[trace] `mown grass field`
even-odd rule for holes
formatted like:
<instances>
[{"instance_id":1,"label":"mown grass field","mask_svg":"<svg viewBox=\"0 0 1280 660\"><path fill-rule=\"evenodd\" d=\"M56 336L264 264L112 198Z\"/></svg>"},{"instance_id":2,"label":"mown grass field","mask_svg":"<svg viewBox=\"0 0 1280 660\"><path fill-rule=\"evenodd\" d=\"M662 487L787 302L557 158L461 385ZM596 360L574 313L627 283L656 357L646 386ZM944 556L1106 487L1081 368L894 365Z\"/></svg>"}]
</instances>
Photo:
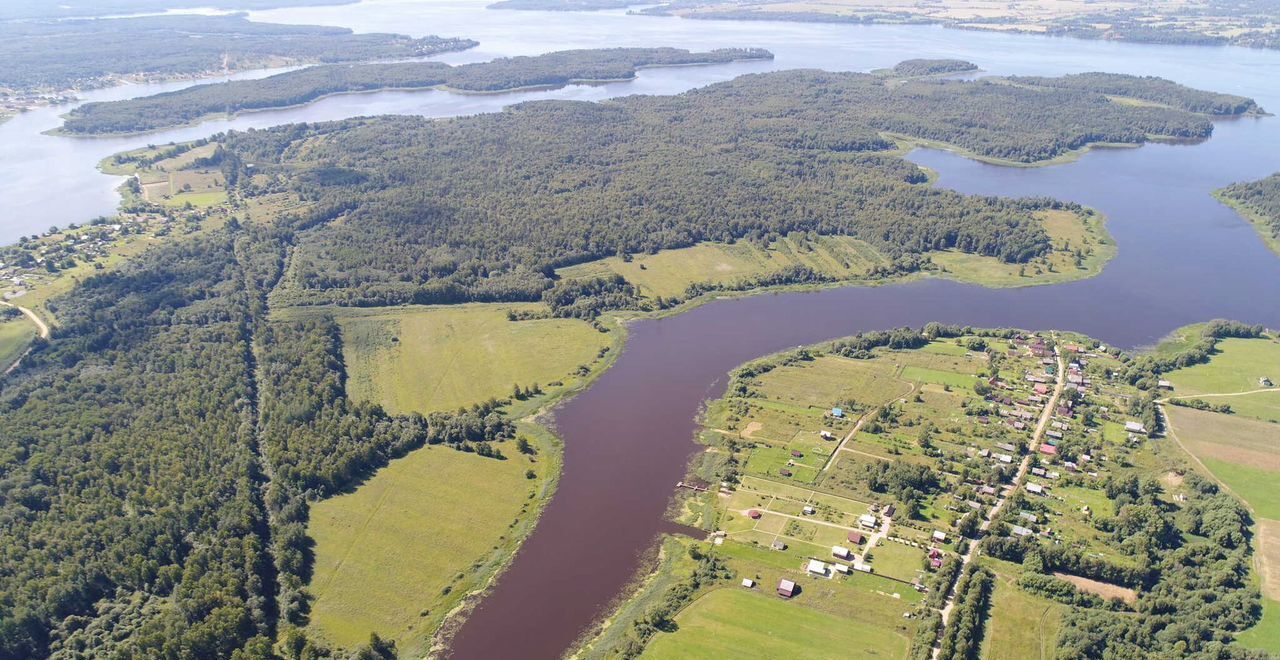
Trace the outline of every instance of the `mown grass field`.
<instances>
[{"instance_id":1,"label":"mown grass field","mask_svg":"<svg viewBox=\"0 0 1280 660\"><path fill-rule=\"evenodd\" d=\"M1230 338L1219 341L1217 351L1208 363L1195 365L1171 372L1166 376L1175 386L1174 395L1215 394L1245 392L1260 389L1259 378L1268 377L1274 382L1280 382L1280 342L1270 339L1245 339ZM1234 404L1235 400L1231 398L1222 401Z\"/></svg>"},{"instance_id":2,"label":"mown grass field","mask_svg":"<svg viewBox=\"0 0 1280 660\"><path fill-rule=\"evenodd\" d=\"M634 255L630 261L615 257L560 269L557 274L565 278L592 277L612 273L621 275L648 296L683 297L690 284L703 283L723 285L797 266L805 266L837 279L850 279L865 275L871 267L888 261L867 244L854 238L838 236L817 236L810 238L803 234L793 234L765 248L744 240L733 244L703 243L691 247L664 251L651 255Z\"/></svg>"},{"instance_id":3,"label":"mown grass field","mask_svg":"<svg viewBox=\"0 0 1280 660\"><path fill-rule=\"evenodd\" d=\"M349 648L367 642L371 631L397 641L401 653L421 655L424 643L448 612L468 591L479 587L514 544L510 524L536 503L530 496L555 468L553 460L535 464L511 450L507 460L489 459L443 447L422 448L392 463L354 491L319 502L312 507L308 533L315 541L315 571L309 588L314 596L311 628L336 645ZM525 471L531 467L540 473L537 480L526 479Z\"/></svg>"},{"instance_id":4,"label":"mown grass field","mask_svg":"<svg viewBox=\"0 0 1280 660\"><path fill-rule=\"evenodd\" d=\"M772 594L772 585L763 585L758 593L732 588L720 589L703 596L675 618L679 629L673 633L659 633L650 644L642 657L656 660L675 659L743 657L743 653L762 658L809 658L870 657L903 658L907 650L907 641L897 634L852 618L844 618L807 608L796 602L785 602Z\"/></svg>"},{"instance_id":5,"label":"mown grass field","mask_svg":"<svg viewBox=\"0 0 1280 660\"><path fill-rule=\"evenodd\" d=\"M1187 450L1197 457L1211 472L1249 505L1258 517L1280 520L1280 490L1274 486L1280 477L1280 444L1275 441L1280 435L1280 425L1235 416L1170 406L1166 409L1176 437Z\"/></svg>"},{"instance_id":6,"label":"mown grass field","mask_svg":"<svg viewBox=\"0 0 1280 660\"><path fill-rule=\"evenodd\" d=\"M1017 572L1016 567L994 560L985 560L986 564L997 571L997 580L984 639L982 657L987 660L1049 660L1054 658L1061 619L1069 609L1065 606L1026 592L1016 586Z\"/></svg>"},{"instance_id":7,"label":"mown grass field","mask_svg":"<svg viewBox=\"0 0 1280 660\"><path fill-rule=\"evenodd\" d=\"M35 326L26 316L0 322L0 372L2 372L21 356L37 333Z\"/></svg>"},{"instance_id":8,"label":"mown grass field","mask_svg":"<svg viewBox=\"0 0 1280 660\"><path fill-rule=\"evenodd\" d=\"M374 401L395 413L449 410L489 399L509 396L515 384L524 387L539 384L544 390L554 388L548 384L559 380L567 386L581 378L574 373L579 366L592 364L601 349L611 346L615 335L599 332L583 321L571 319L546 319L510 322L506 311L534 306L508 305L460 305L435 307L407 307L373 310L343 310L338 317L343 333L349 392L353 398Z\"/></svg>"}]
</instances>

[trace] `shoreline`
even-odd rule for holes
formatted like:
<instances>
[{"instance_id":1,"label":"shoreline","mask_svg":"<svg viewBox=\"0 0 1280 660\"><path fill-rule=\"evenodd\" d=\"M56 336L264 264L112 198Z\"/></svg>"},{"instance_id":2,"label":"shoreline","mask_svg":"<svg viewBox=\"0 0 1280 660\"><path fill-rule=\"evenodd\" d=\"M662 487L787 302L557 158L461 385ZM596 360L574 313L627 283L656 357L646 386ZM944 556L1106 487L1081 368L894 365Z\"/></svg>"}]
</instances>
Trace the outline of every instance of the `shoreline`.
<instances>
[{"instance_id":1,"label":"shoreline","mask_svg":"<svg viewBox=\"0 0 1280 660\"><path fill-rule=\"evenodd\" d=\"M1266 217L1244 204L1227 196L1225 192L1225 187L1212 192L1212 196L1218 201L1232 210L1252 228L1265 246L1280 258L1280 238L1271 236L1268 226L1270 222Z\"/></svg>"}]
</instances>

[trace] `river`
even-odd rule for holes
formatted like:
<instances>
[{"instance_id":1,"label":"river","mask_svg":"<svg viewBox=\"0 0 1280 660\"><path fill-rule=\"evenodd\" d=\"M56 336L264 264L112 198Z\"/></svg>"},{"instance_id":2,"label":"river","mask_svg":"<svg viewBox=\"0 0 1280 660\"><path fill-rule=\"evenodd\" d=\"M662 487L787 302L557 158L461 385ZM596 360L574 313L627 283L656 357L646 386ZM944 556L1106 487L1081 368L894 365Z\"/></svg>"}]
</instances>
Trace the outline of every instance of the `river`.
<instances>
[{"instance_id":1,"label":"river","mask_svg":"<svg viewBox=\"0 0 1280 660\"><path fill-rule=\"evenodd\" d=\"M937 321L978 325L1074 329L1127 348L1149 344L1179 325L1221 316L1280 326L1280 259L1266 250L1251 228L1208 194L1220 185L1280 171L1280 118L1219 121L1214 138L1204 143L1093 151L1072 164L1041 168L1006 168L982 164L941 151L916 151L911 159L940 173L939 185L977 194L1046 195L1082 203L1104 212L1120 252L1098 278L1057 286L994 290L935 279L882 287L852 287L719 300L667 319L636 322L617 363L590 388L558 409L555 422L567 448L561 484L532 535L453 640L452 656L466 658L556 658L620 595L660 533L673 527L661 517L687 462L698 449L692 441L699 406L722 393L729 368L765 353L862 331ZM94 163L110 153L142 145L195 138L223 130L385 113L449 116L495 111L510 103L537 98L596 100L633 93L673 93L753 71L807 67L870 71L910 57L957 57L973 61L992 74L1058 74L1094 70L1159 75L1197 87L1248 95L1280 111L1280 52L1231 48L1154 46L950 30L919 26L870 26L704 21L628 16L621 12L572 13L490 11L474 0L414 4L403 0L376 0L355 6L273 10L252 14L257 20L344 25L359 30L470 37L482 42L476 50L439 57L453 63L571 48L668 45L694 49L737 46L769 48L775 61L644 71L634 82L492 96L462 96L441 92L388 92L332 97L302 108L256 113L138 138L83 139L44 136L66 108L35 111L0 126L0 240L111 212L118 180L94 172ZM89 97L116 98L180 87L181 83L101 90Z\"/></svg>"}]
</instances>

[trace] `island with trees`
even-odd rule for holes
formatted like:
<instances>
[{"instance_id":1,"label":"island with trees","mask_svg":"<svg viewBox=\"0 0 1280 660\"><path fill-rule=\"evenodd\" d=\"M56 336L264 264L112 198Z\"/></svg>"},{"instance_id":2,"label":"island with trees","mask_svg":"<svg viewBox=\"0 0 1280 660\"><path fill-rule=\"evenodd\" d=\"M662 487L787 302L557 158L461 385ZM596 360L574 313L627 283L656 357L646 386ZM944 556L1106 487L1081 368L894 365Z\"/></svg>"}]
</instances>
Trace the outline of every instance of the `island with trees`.
<instances>
[{"instance_id":1,"label":"island with trees","mask_svg":"<svg viewBox=\"0 0 1280 660\"><path fill-rule=\"evenodd\" d=\"M477 42L461 38L423 37L373 33L356 34L347 28L263 23L248 20L244 15L173 15L124 18L0 21L0 57L6 64L0 71L0 103L17 108L27 107L47 94L62 94L115 84L122 81L205 77L250 69L314 63L341 63L421 57L473 47Z\"/></svg>"},{"instance_id":2,"label":"island with trees","mask_svg":"<svg viewBox=\"0 0 1280 660\"><path fill-rule=\"evenodd\" d=\"M158 95L82 105L70 112L60 132L72 134L135 133L186 124L216 115L285 107L307 103L331 94L396 89L440 88L465 92L496 92L528 87L551 87L577 83L633 79L638 69L650 67L717 64L739 60L772 58L771 52L760 49L720 49L707 52L693 52L672 48L618 48L554 52L530 57L502 58L489 62L452 66L438 62L407 62L330 65L311 67L259 79L200 85Z\"/></svg>"},{"instance_id":3,"label":"island with trees","mask_svg":"<svg viewBox=\"0 0 1280 660\"><path fill-rule=\"evenodd\" d=\"M1236 183L1219 190L1215 194L1220 200L1234 208L1253 226L1270 249L1280 255L1280 172L1257 181Z\"/></svg>"},{"instance_id":4,"label":"island with trees","mask_svg":"<svg viewBox=\"0 0 1280 660\"><path fill-rule=\"evenodd\" d=\"M628 98L599 103L536 101L490 115L441 120L389 116L254 130L116 155L103 167L127 176L120 216L50 231L3 250L4 288L54 327L0 383L0 657L289 657L423 655L512 557L556 486L562 447L539 415L604 372L624 344L627 318L672 307L667 288L624 267L685 249L791 249L796 262L729 282L694 272L675 302L719 291L917 276L954 257L1077 271L1106 251L1087 209L1058 201L963 195L929 186L926 173L903 158L903 140L927 139L1001 162L1034 164L1104 141L1140 145L1152 137L1206 137L1210 118L1177 108L1116 102L1101 92L978 80L892 79L866 74L793 71L753 75L674 96ZM1081 553L1043 549L1044 570L1126 589L1163 590L1212 578L1229 613L1192 598L1089 609L1075 630L1120 629L1165 648L1216 649L1256 619L1254 591L1220 570L1187 575L1186 561L1247 568L1248 548L1232 532L1233 501L1188 478L1157 494L1142 471L1152 441L1116 437L1107 414L1155 428L1150 378L1163 367L1100 349L1082 338L1039 336L1084 347L1085 370L1116 401L1094 412L1116 480L1106 526L1080 523L1075 511L1042 511L1073 523L1087 549L1114 553L1115 563L1090 564ZM953 515L950 470L994 479L975 458L956 455L951 419L930 430L905 408L880 420L880 439L913 460L836 470L845 486L915 510L945 533L948 561L971 523ZM997 333L933 329L924 332L950 345L925 351L919 330L893 332L832 344L833 364L871 364L887 349L941 356L902 377L924 383L921 407L973 395L975 411L992 407L975 376L949 373L1018 339ZM896 582L902 600L877 601L866 615L893 622L874 641L905 652L918 636L941 640L932 618L902 618L927 596ZM702 586L717 587L745 564L703 548L666 554L697 581L681 585L658 615L673 616ZM731 454L762 475L805 475L813 460L806 445L749 456L744 442L733 453L716 444L709 467L728 468ZM978 571L1003 571L982 561L961 571L954 622L976 621L1007 585ZM875 571L910 578L924 560L896 542L871 557ZM1099 455L1081 412L1061 456ZM762 575L783 575L768 551L725 543ZM651 617L632 643L681 650L653 634L665 619ZM743 372L735 381L735 398L768 389ZM871 410L872 397L838 395L851 415ZM1007 382L1034 360L1022 353L1005 358ZM1170 617L1210 622L1201 636L1166 623ZM1231 327L1219 324L1197 346L1205 356ZM565 269L606 263L618 272L566 275ZM1057 224L1076 227L1066 251ZM835 594L873 602L870 590ZM1172 552L1141 564L1152 546Z\"/></svg>"},{"instance_id":5,"label":"island with trees","mask_svg":"<svg viewBox=\"0 0 1280 660\"><path fill-rule=\"evenodd\" d=\"M1274 498L1256 489L1274 475L1276 448L1259 445L1264 429L1241 435L1268 467L1265 472L1241 476L1234 468L1253 459L1232 454L1227 442L1197 410L1176 414L1177 436L1161 409L1171 391L1221 382L1224 367L1248 389L1249 356L1280 358L1277 336L1257 326L1219 320L1185 329L1175 341L1148 352L1128 353L1076 334L941 325L872 332L757 359L734 369L725 395L707 405L699 438L708 448L692 462L688 483L719 485L679 496L678 521L706 529L709 541L667 536L657 571L581 649L586 657L675 658L749 646L762 656L784 656L802 649L819 657L860 656L961 659L1024 656L1028 648L1058 658L1140 657L1146 654L1261 659L1280 621L1273 611L1276 552L1252 536L1261 514L1272 515Z\"/></svg>"}]
</instances>

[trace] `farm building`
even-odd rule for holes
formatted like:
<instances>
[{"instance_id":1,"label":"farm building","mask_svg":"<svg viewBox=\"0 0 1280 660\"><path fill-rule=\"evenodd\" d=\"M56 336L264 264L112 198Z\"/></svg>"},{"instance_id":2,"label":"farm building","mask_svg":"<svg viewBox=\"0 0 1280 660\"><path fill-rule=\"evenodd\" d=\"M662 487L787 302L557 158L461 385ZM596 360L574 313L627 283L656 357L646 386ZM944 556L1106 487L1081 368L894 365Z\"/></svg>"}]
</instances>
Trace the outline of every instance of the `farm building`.
<instances>
[{"instance_id":1,"label":"farm building","mask_svg":"<svg viewBox=\"0 0 1280 660\"><path fill-rule=\"evenodd\" d=\"M795 594L796 586L794 582L790 580L782 579L777 586L777 594L785 598L790 598Z\"/></svg>"}]
</instances>

